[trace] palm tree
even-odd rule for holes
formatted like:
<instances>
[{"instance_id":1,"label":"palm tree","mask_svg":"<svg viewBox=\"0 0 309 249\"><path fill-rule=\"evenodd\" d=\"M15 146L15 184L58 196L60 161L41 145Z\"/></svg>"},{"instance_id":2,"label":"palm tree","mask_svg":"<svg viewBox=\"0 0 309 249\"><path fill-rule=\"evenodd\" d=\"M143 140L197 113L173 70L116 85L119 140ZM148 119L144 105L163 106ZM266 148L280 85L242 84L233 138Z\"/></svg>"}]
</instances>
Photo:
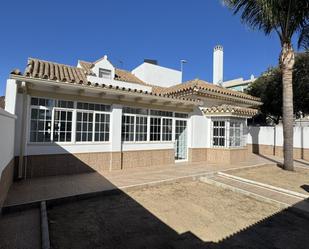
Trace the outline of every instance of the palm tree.
<instances>
[{"instance_id":1,"label":"palm tree","mask_svg":"<svg viewBox=\"0 0 309 249\"><path fill-rule=\"evenodd\" d=\"M298 47L309 48L309 0L224 0L225 5L232 9L234 14L241 13L241 20L246 23L254 29L262 30L267 36L273 32L274 32L278 35L281 43L281 50L279 62L282 71L283 97L282 113L284 142L284 169L289 170L294 170L293 161L293 100L292 79L292 75L294 64L294 52L292 43L292 39L294 35L298 37Z\"/></svg>"}]
</instances>

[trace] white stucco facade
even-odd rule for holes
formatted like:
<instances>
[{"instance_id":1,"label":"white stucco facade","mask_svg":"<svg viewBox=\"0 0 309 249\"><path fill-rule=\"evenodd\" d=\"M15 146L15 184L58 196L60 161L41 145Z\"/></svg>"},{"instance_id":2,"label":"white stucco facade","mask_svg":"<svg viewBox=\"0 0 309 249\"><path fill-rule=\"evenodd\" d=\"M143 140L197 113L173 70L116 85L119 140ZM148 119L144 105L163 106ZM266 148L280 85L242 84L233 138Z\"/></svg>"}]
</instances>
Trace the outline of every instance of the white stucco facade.
<instances>
[{"instance_id":1,"label":"white stucco facade","mask_svg":"<svg viewBox=\"0 0 309 249\"><path fill-rule=\"evenodd\" d=\"M4 169L14 157L14 144L15 128L15 124L16 116L0 108L0 123L1 127L0 132L0 178L2 173Z\"/></svg>"},{"instance_id":2,"label":"white stucco facade","mask_svg":"<svg viewBox=\"0 0 309 249\"><path fill-rule=\"evenodd\" d=\"M134 69L132 71L132 75L133 74L145 82L147 82L151 84L160 86L165 87L169 87L173 85L181 83L182 79L182 72L177 70L164 67L145 62L140 65Z\"/></svg>"}]
</instances>

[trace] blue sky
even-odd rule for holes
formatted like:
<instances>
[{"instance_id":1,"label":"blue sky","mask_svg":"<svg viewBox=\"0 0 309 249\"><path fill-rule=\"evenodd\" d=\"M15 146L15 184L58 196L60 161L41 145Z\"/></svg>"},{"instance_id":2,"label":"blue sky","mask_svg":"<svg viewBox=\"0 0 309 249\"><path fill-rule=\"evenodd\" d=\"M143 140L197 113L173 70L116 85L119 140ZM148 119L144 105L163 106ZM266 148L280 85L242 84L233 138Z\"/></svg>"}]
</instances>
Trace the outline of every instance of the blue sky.
<instances>
[{"instance_id":1,"label":"blue sky","mask_svg":"<svg viewBox=\"0 0 309 249\"><path fill-rule=\"evenodd\" d=\"M56 0L50 1L34 0L2 1L0 11L0 95L4 94L6 79L13 68L24 70L29 56L71 65L76 65L78 59L94 61L106 54L116 67L120 67L119 61L123 61L123 69L131 70L146 58L157 59L160 65L179 69L181 59L185 59L189 62L184 66L184 80L199 78L212 81L212 57L213 47L217 44L222 44L224 48L224 81L242 76L248 79L252 73L257 76L270 66L277 64L280 47L276 35L266 37L260 32L251 30L240 22L239 17L233 16L231 12L222 5L220 0L194 0L190 1L178 0L158 0L154 1L136 0L122 0L74 1Z\"/></svg>"}]
</instances>

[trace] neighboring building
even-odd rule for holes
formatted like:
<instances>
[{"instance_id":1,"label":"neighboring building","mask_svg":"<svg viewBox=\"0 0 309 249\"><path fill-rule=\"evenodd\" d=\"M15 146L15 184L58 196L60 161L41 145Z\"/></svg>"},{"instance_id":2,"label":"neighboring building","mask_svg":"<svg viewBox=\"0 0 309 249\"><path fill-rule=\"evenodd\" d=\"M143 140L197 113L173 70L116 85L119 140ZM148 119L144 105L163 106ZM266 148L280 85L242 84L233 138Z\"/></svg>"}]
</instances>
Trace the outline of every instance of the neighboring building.
<instances>
[{"instance_id":1,"label":"neighboring building","mask_svg":"<svg viewBox=\"0 0 309 249\"><path fill-rule=\"evenodd\" d=\"M213 84L218 85L224 87L228 89L234 90L242 92L253 82L256 80L252 74L250 78L251 79L245 80L243 78L239 78L227 81L224 81L223 60L224 53L223 50L223 46L219 45L218 45L214 47L213 56Z\"/></svg>"},{"instance_id":2,"label":"neighboring building","mask_svg":"<svg viewBox=\"0 0 309 249\"><path fill-rule=\"evenodd\" d=\"M155 73L147 82L136 68L131 72L115 68L106 56L95 62L79 61L77 67L36 59L30 58L24 73L14 69L7 81L5 110L17 116L15 135L15 149L18 177L26 178L63 174L69 174L93 171L116 170L138 167L140 168L171 164L180 161L230 163L235 163L246 159L248 151L246 146L247 134L246 120L256 114L257 110L252 108L261 104L259 99L246 94L230 90L196 79L181 84L179 73L172 77L169 70L163 69L157 78Z\"/></svg>"},{"instance_id":3,"label":"neighboring building","mask_svg":"<svg viewBox=\"0 0 309 249\"><path fill-rule=\"evenodd\" d=\"M224 87L228 89L236 90L237 91L244 92L245 88L246 90L248 86L256 80L257 79L253 76L255 75L251 75L250 79L246 80L245 80L242 78L235 79L223 82L222 85Z\"/></svg>"},{"instance_id":4,"label":"neighboring building","mask_svg":"<svg viewBox=\"0 0 309 249\"><path fill-rule=\"evenodd\" d=\"M4 109L5 107L5 96L0 96L0 108Z\"/></svg>"},{"instance_id":5,"label":"neighboring building","mask_svg":"<svg viewBox=\"0 0 309 249\"><path fill-rule=\"evenodd\" d=\"M177 70L164 67L158 65L156 60L146 60L140 65L131 71L133 75L134 75L143 81L148 83L151 84L163 87L169 87L171 86L182 82L182 72Z\"/></svg>"}]
</instances>

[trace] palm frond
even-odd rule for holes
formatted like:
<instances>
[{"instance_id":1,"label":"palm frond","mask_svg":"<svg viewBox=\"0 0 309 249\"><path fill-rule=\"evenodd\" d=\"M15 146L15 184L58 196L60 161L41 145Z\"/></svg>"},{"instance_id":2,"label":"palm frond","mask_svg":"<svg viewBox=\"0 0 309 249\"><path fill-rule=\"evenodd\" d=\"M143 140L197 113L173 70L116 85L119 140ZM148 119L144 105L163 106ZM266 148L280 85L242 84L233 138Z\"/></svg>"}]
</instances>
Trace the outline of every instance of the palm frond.
<instances>
[{"instance_id":1,"label":"palm frond","mask_svg":"<svg viewBox=\"0 0 309 249\"><path fill-rule=\"evenodd\" d=\"M309 23L305 25L300 32L300 35L298 41L298 48L302 48L301 47L307 50L309 50Z\"/></svg>"},{"instance_id":2,"label":"palm frond","mask_svg":"<svg viewBox=\"0 0 309 249\"><path fill-rule=\"evenodd\" d=\"M255 29L263 30L266 35L268 35L274 31L278 34L282 44L285 43L291 43L292 36L298 31L302 30L305 25L308 24L309 16L309 0L224 0L225 5L229 7L235 14L240 13L241 15L241 20L250 26ZM304 33L302 41L305 41L306 33Z\"/></svg>"}]
</instances>

